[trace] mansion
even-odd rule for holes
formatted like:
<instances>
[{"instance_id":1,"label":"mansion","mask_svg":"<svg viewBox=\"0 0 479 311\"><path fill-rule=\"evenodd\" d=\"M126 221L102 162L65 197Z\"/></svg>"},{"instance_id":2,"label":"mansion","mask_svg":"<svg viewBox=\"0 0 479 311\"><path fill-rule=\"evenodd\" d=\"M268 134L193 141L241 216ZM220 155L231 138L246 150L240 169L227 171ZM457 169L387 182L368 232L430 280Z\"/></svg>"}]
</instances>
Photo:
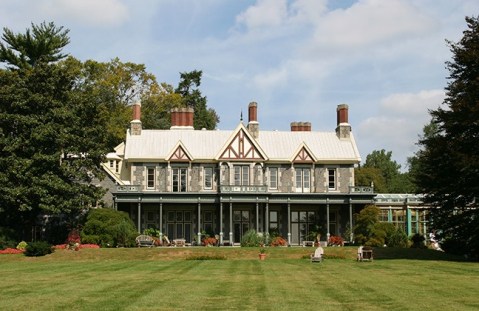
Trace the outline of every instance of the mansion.
<instances>
[{"instance_id":1,"label":"mansion","mask_svg":"<svg viewBox=\"0 0 479 311\"><path fill-rule=\"evenodd\" d=\"M265 234L278 234L287 239L289 245L300 245L316 232L320 232L323 241L333 235L341 235L352 241L353 215L358 212L366 205L375 203L375 195L372 187L356 186L354 182L354 169L362 161L348 119L348 105L339 105L336 110L337 128L329 132L313 131L310 122L291 122L291 131L273 131L261 130L258 118L258 105L253 102L248 105L248 123L244 124L242 119L234 130L193 130L193 110L189 108L176 108L171 111L171 128L167 130L146 130L141 127L141 103L133 105L133 117L124 142L115 148L115 152L109 153L103 166L111 183L110 191L114 208L128 213L140 232L148 228L155 228L171 239L185 239L187 244L201 240L201 234L218 235L221 245L233 245L239 243L246 231L252 229ZM398 209L385 201L386 216L392 220Z\"/></svg>"}]
</instances>

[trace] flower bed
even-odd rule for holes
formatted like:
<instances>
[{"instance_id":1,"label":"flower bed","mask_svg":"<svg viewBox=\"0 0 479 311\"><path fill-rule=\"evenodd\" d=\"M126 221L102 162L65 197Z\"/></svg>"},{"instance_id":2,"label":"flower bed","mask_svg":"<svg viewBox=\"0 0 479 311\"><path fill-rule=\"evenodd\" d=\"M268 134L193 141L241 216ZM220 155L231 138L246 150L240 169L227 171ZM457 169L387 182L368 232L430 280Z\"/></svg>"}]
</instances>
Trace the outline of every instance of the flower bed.
<instances>
[{"instance_id":1,"label":"flower bed","mask_svg":"<svg viewBox=\"0 0 479 311\"><path fill-rule=\"evenodd\" d=\"M274 247L279 246L285 246L287 245L287 241L283 238L281 236L277 236L272 239L270 245Z\"/></svg>"},{"instance_id":2,"label":"flower bed","mask_svg":"<svg viewBox=\"0 0 479 311\"><path fill-rule=\"evenodd\" d=\"M344 239L342 237L338 236L330 236L328 243L328 245L333 246L344 246Z\"/></svg>"},{"instance_id":3,"label":"flower bed","mask_svg":"<svg viewBox=\"0 0 479 311\"><path fill-rule=\"evenodd\" d=\"M0 250L0 254L20 254L24 252L24 250L17 249L13 248L7 248L3 250Z\"/></svg>"}]
</instances>

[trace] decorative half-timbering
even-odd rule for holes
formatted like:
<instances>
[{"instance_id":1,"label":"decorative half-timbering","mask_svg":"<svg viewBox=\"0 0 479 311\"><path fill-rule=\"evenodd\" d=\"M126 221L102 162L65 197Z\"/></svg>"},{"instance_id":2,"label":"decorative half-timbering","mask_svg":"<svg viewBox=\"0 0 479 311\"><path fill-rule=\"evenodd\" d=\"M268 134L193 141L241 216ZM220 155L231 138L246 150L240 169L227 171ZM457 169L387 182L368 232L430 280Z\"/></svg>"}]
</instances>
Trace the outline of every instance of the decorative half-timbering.
<instances>
[{"instance_id":1,"label":"decorative half-timbering","mask_svg":"<svg viewBox=\"0 0 479 311\"><path fill-rule=\"evenodd\" d=\"M289 245L306 245L319 234L324 244L331 235L342 235L347 241L352 239L353 214L365 205L373 202L374 195L372 187L361 187L354 184L354 169L361 161L353 133L348 122L348 105L340 105L337 110L338 121L336 130L325 132L312 131L311 122L291 122L291 131L276 131L260 130L257 103L250 103L248 124L244 125L242 119L234 130L194 130L193 125L193 110L189 108L178 108L172 111L172 127L167 130L139 129L141 114L141 104L135 105L133 120L124 142L109 154L104 165L105 171L117 185L112 194L114 208L127 212L135 223L139 232L152 227L157 229L171 241L176 240L189 244L200 244L205 234L218 237L220 245L233 245L239 243L243 235L252 228L261 233L268 239L271 234L284 236Z\"/></svg>"}]
</instances>

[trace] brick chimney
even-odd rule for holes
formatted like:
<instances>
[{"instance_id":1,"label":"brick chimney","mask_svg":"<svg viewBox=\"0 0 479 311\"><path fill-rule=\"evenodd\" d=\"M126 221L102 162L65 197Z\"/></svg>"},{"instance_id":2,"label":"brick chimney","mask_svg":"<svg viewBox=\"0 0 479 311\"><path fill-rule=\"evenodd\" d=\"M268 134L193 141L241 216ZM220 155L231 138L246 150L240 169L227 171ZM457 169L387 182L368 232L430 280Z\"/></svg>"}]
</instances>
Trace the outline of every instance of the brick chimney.
<instances>
[{"instance_id":1,"label":"brick chimney","mask_svg":"<svg viewBox=\"0 0 479 311\"><path fill-rule=\"evenodd\" d=\"M348 121L348 109L349 109L348 105L344 104L341 104L337 106L337 126L336 130L337 136L341 139L350 139L351 127Z\"/></svg>"},{"instance_id":2,"label":"brick chimney","mask_svg":"<svg viewBox=\"0 0 479 311\"><path fill-rule=\"evenodd\" d=\"M187 107L189 108L173 108L171 111L171 125L170 129L194 129L193 124L193 120L194 112L193 108Z\"/></svg>"},{"instance_id":3,"label":"brick chimney","mask_svg":"<svg viewBox=\"0 0 479 311\"><path fill-rule=\"evenodd\" d=\"M130 134L133 135L141 135L142 128L141 115L141 102L135 102L132 107L133 113L132 120L130 123Z\"/></svg>"},{"instance_id":4,"label":"brick chimney","mask_svg":"<svg viewBox=\"0 0 479 311\"><path fill-rule=\"evenodd\" d=\"M299 131L305 131L310 132L311 130L311 123L309 122L291 122L290 124L291 130L292 132Z\"/></svg>"},{"instance_id":5,"label":"brick chimney","mask_svg":"<svg viewBox=\"0 0 479 311\"><path fill-rule=\"evenodd\" d=\"M258 139L259 135L259 124L257 118L257 103L255 102L250 102L248 108L248 123L247 128L249 132L250 132L255 139Z\"/></svg>"}]
</instances>

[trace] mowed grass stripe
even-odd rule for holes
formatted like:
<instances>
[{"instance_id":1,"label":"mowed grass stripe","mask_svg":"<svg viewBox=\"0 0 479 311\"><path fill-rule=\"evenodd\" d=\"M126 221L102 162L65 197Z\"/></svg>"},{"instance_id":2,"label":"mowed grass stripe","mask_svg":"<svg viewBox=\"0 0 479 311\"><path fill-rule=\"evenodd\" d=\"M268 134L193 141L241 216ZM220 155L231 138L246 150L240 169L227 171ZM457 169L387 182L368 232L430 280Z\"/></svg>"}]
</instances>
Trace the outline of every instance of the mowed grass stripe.
<instances>
[{"instance_id":1,"label":"mowed grass stripe","mask_svg":"<svg viewBox=\"0 0 479 311\"><path fill-rule=\"evenodd\" d=\"M347 259L327 259L321 263L312 263L303 257L311 250L289 248L269 250L267 261L258 261L257 249L197 248L181 249L136 249L82 250L78 252L58 251L51 255L39 258L26 258L21 255L0 255L0 271L2 278L0 285L0 310L9 310L218 310L378 310L479 310L479 264L438 260L397 259L358 263L354 259L354 250L328 248L325 252L345 252ZM228 260L184 260L189 255L225 255Z\"/></svg>"}]
</instances>

